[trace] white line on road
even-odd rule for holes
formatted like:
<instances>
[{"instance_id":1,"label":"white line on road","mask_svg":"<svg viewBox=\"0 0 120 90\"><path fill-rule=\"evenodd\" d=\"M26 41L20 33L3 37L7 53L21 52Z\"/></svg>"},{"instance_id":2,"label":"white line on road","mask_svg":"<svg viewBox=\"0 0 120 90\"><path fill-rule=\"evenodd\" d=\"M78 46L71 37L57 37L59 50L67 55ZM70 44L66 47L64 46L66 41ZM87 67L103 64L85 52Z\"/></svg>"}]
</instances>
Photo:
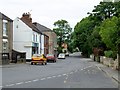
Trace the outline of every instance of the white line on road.
<instances>
[{"instance_id":1,"label":"white line on road","mask_svg":"<svg viewBox=\"0 0 120 90\"><path fill-rule=\"evenodd\" d=\"M35 79L35 80L32 81L34 82L39 81L39 79Z\"/></svg>"},{"instance_id":2,"label":"white line on road","mask_svg":"<svg viewBox=\"0 0 120 90\"><path fill-rule=\"evenodd\" d=\"M68 74L67 77L65 78L67 81L68 77Z\"/></svg>"},{"instance_id":3,"label":"white line on road","mask_svg":"<svg viewBox=\"0 0 120 90\"><path fill-rule=\"evenodd\" d=\"M52 76L54 78L57 76Z\"/></svg>"},{"instance_id":4,"label":"white line on road","mask_svg":"<svg viewBox=\"0 0 120 90\"><path fill-rule=\"evenodd\" d=\"M64 76L68 74L62 74Z\"/></svg>"},{"instance_id":5,"label":"white line on road","mask_svg":"<svg viewBox=\"0 0 120 90\"><path fill-rule=\"evenodd\" d=\"M77 70L73 71L75 72L79 71Z\"/></svg>"},{"instance_id":6,"label":"white line on road","mask_svg":"<svg viewBox=\"0 0 120 90\"><path fill-rule=\"evenodd\" d=\"M15 85L16 84L12 84L8 85L4 85L8 87L11 86Z\"/></svg>"},{"instance_id":7,"label":"white line on road","mask_svg":"<svg viewBox=\"0 0 120 90\"><path fill-rule=\"evenodd\" d=\"M16 83L16 85L19 85L24 83L22 82L18 82L20 83Z\"/></svg>"},{"instance_id":8,"label":"white line on road","mask_svg":"<svg viewBox=\"0 0 120 90\"><path fill-rule=\"evenodd\" d=\"M83 70L82 68L81 70Z\"/></svg>"},{"instance_id":9,"label":"white line on road","mask_svg":"<svg viewBox=\"0 0 120 90\"><path fill-rule=\"evenodd\" d=\"M53 78L51 77L47 77L47 79Z\"/></svg>"},{"instance_id":10,"label":"white line on road","mask_svg":"<svg viewBox=\"0 0 120 90\"><path fill-rule=\"evenodd\" d=\"M24 83L29 83L33 81L27 81Z\"/></svg>"},{"instance_id":11,"label":"white line on road","mask_svg":"<svg viewBox=\"0 0 120 90\"><path fill-rule=\"evenodd\" d=\"M56 77L61 77L63 75L59 75Z\"/></svg>"},{"instance_id":12,"label":"white line on road","mask_svg":"<svg viewBox=\"0 0 120 90\"><path fill-rule=\"evenodd\" d=\"M47 78L41 78L43 79L39 79L41 80L45 80Z\"/></svg>"},{"instance_id":13,"label":"white line on road","mask_svg":"<svg viewBox=\"0 0 120 90\"><path fill-rule=\"evenodd\" d=\"M64 81L65 84L67 81Z\"/></svg>"},{"instance_id":14,"label":"white line on road","mask_svg":"<svg viewBox=\"0 0 120 90\"><path fill-rule=\"evenodd\" d=\"M73 72L68 73L71 74L73 74Z\"/></svg>"}]
</instances>

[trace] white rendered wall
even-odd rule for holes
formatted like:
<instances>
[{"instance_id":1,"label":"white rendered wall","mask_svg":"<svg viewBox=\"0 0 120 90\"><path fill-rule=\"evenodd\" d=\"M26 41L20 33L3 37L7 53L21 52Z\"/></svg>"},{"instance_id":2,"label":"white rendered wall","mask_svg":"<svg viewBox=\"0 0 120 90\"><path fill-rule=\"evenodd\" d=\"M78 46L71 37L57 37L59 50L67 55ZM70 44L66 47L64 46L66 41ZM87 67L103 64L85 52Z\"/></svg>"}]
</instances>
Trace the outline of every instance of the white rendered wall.
<instances>
[{"instance_id":1,"label":"white rendered wall","mask_svg":"<svg viewBox=\"0 0 120 90\"><path fill-rule=\"evenodd\" d=\"M29 27L18 18L16 18L13 23L13 49L20 52L26 52L26 59L31 59L31 55L32 43L32 29Z\"/></svg>"},{"instance_id":2,"label":"white rendered wall","mask_svg":"<svg viewBox=\"0 0 120 90\"><path fill-rule=\"evenodd\" d=\"M44 54L44 35L41 35L41 50L42 48L41 53Z\"/></svg>"}]
</instances>

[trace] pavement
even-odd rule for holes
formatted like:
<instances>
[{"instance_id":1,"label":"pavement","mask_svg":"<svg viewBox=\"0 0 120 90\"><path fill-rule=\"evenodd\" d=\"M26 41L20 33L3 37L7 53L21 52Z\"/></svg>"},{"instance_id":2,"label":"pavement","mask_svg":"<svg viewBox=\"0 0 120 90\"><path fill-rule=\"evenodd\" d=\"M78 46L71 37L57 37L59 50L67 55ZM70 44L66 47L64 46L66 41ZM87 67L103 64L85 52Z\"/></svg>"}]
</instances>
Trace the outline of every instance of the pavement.
<instances>
[{"instance_id":1,"label":"pavement","mask_svg":"<svg viewBox=\"0 0 120 90\"><path fill-rule=\"evenodd\" d=\"M0 65L0 68L8 68L15 67L18 66L16 67L21 66L21 64L24 65L27 63L8 63L10 64Z\"/></svg>"},{"instance_id":2,"label":"pavement","mask_svg":"<svg viewBox=\"0 0 120 90\"><path fill-rule=\"evenodd\" d=\"M119 76L120 72L117 70L113 69L113 67L109 67L100 63L96 62L97 63L96 66L101 70L106 73L106 74L112 78L120 84L120 80Z\"/></svg>"}]
</instances>

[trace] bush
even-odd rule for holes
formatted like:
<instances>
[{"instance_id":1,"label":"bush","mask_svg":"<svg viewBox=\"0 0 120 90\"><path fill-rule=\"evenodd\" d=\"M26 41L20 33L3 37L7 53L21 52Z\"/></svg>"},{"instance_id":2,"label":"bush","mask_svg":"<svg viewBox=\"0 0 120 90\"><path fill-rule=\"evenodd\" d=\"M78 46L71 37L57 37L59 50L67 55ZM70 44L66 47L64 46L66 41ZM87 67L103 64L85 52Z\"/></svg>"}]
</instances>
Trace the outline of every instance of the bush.
<instances>
[{"instance_id":1,"label":"bush","mask_svg":"<svg viewBox=\"0 0 120 90\"><path fill-rule=\"evenodd\" d=\"M104 51L105 56L109 58L114 58L112 57L113 55L113 51L109 50L110 51Z\"/></svg>"},{"instance_id":2,"label":"bush","mask_svg":"<svg viewBox=\"0 0 120 90\"><path fill-rule=\"evenodd\" d=\"M117 52L109 50L110 51L104 51L105 56L109 58L113 58L115 60L117 57Z\"/></svg>"}]
</instances>

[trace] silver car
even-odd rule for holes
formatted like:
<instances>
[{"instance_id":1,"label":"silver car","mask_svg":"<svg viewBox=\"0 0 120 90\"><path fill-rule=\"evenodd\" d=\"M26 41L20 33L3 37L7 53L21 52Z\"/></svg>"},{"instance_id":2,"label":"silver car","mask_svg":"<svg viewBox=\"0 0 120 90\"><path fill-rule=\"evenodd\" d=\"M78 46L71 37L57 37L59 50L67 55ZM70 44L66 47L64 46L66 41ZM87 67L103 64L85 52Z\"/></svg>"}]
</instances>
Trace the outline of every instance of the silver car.
<instances>
[{"instance_id":1,"label":"silver car","mask_svg":"<svg viewBox=\"0 0 120 90\"><path fill-rule=\"evenodd\" d=\"M64 53L60 53L58 56L58 59L65 59L65 54Z\"/></svg>"}]
</instances>

